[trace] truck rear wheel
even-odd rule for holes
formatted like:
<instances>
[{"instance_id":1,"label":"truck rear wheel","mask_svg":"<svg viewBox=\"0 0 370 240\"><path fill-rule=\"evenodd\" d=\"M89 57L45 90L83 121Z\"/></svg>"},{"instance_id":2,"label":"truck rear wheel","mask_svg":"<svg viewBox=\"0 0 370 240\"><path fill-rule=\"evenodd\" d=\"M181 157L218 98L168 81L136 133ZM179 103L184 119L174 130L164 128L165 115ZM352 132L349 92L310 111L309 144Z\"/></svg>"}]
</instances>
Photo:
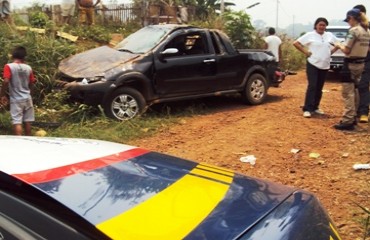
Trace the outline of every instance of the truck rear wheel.
<instances>
[{"instance_id":1,"label":"truck rear wheel","mask_svg":"<svg viewBox=\"0 0 370 240\"><path fill-rule=\"evenodd\" d=\"M267 82L264 76L260 74L252 74L248 79L245 86L243 93L242 91L242 96L243 102L248 103L246 104L257 105L263 103L265 99L267 96L267 91L268 89Z\"/></svg>"},{"instance_id":2,"label":"truck rear wheel","mask_svg":"<svg viewBox=\"0 0 370 240\"><path fill-rule=\"evenodd\" d=\"M134 89L130 88L120 88L113 92L111 96L107 98L107 99L103 106L105 114L109 117L121 121L131 119L138 116L144 112L146 107L146 103L144 98L141 93Z\"/></svg>"}]
</instances>

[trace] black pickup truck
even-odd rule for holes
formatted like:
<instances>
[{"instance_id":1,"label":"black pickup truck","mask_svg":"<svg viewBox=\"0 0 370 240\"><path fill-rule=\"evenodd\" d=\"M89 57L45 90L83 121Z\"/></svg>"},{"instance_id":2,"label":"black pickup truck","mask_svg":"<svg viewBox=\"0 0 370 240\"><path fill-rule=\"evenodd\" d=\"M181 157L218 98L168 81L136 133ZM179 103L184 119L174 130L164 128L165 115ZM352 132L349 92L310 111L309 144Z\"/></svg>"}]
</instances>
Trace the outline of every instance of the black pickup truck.
<instances>
[{"instance_id":1,"label":"black pickup truck","mask_svg":"<svg viewBox=\"0 0 370 240\"><path fill-rule=\"evenodd\" d=\"M272 54L262 50L236 50L226 35L220 31L189 26L168 24L169 25L153 25L147 26L132 34L114 47L102 46L70 57L61 61L59 68L62 84L70 93L73 100L89 105L101 105L107 116L119 120L124 120L132 118L144 112L148 106L159 102L172 101L233 93L240 93L244 102L255 105L261 103L265 100L269 86L277 86L281 80L276 75L277 65Z\"/></svg>"}]
</instances>

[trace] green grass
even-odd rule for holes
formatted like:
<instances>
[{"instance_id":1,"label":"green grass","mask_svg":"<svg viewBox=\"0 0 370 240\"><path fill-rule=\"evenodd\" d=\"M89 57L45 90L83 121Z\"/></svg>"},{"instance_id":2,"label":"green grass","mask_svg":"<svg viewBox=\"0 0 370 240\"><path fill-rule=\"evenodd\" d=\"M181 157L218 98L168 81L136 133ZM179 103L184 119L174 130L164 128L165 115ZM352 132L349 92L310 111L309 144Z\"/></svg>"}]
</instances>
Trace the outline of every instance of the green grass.
<instances>
[{"instance_id":1,"label":"green grass","mask_svg":"<svg viewBox=\"0 0 370 240\"><path fill-rule=\"evenodd\" d=\"M100 116L80 123L64 124L60 127L54 130L48 131L48 136L63 137L98 139L116 142L124 143L130 140L149 136L164 128L166 128L178 121L178 118L174 117L165 118L161 117L141 117L127 121L119 122Z\"/></svg>"},{"instance_id":2,"label":"green grass","mask_svg":"<svg viewBox=\"0 0 370 240\"><path fill-rule=\"evenodd\" d=\"M35 121L32 127L33 134L40 130L45 130L48 137L63 137L78 138L97 139L123 143L133 140L150 136L171 126L183 121L184 118L188 118L193 116L210 112L210 108L200 101L191 101L169 104L158 104L148 109L148 111L141 116L134 119L120 122L107 118L104 114L101 108L78 104L65 104L53 105L53 100L45 102L45 105L35 107ZM4 110L0 112L0 118L1 130L3 134L12 134L12 127L9 112Z\"/></svg>"},{"instance_id":3,"label":"green grass","mask_svg":"<svg viewBox=\"0 0 370 240\"><path fill-rule=\"evenodd\" d=\"M98 139L116 142L124 143L130 140L149 136L178 122L183 117L177 116L173 116L165 117L160 115L158 116L145 116L127 121L120 122L107 118L101 114L78 122L66 121L50 122L41 120L37 115L36 120L32 128L33 135L39 130L45 130L48 134L45 136L54 137L87 138L88 139ZM1 130L2 134L12 134L12 125L10 120L10 116L8 112L0 112L0 118Z\"/></svg>"}]
</instances>

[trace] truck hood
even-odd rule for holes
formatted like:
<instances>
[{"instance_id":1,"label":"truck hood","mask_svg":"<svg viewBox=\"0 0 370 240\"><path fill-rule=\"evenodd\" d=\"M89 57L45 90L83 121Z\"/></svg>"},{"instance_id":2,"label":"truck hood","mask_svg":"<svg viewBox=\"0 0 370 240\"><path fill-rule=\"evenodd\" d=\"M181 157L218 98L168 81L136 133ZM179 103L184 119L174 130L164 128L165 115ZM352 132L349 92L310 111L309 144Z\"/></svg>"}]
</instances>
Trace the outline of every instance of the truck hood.
<instances>
[{"instance_id":1,"label":"truck hood","mask_svg":"<svg viewBox=\"0 0 370 240\"><path fill-rule=\"evenodd\" d=\"M107 46L102 46L97 48L86 51L69 57L61 61L59 65L59 71L66 76L72 78L87 78L99 76L104 76L106 71L117 67L138 56L138 54L135 54L116 50Z\"/></svg>"},{"instance_id":2,"label":"truck hood","mask_svg":"<svg viewBox=\"0 0 370 240\"><path fill-rule=\"evenodd\" d=\"M238 174L226 169L162 154L131 146L96 140L24 137L0 136L0 143L5 151L6 161L0 161L0 170L36 188L56 201L70 209L113 239L234 239L250 229L292 195L294 189L286 186ZM10 146L21 145L23 150L15 155Z\"/></svg>"}]
</instances>

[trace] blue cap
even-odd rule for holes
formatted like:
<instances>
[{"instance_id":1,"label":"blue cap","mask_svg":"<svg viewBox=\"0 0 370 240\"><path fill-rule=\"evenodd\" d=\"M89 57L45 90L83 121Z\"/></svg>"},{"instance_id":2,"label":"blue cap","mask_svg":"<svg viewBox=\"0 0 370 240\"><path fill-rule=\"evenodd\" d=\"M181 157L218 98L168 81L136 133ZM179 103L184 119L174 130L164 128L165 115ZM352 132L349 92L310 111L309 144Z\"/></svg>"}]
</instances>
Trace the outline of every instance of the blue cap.
<instances>
[{"instance_id":1,"label":"blue cap","mask_svg":"<svg viewBox=\"0 0 370 240\"><path fill-rule=\"evenodd\" d=\"M351 17L352 17L356 19L356 20L359 19L360 15L360 13L361 13L359 9L352 9L348 11L346 17L347 18L342 21L348 22L350 16Z\"/></svg>"}]
</instances>

